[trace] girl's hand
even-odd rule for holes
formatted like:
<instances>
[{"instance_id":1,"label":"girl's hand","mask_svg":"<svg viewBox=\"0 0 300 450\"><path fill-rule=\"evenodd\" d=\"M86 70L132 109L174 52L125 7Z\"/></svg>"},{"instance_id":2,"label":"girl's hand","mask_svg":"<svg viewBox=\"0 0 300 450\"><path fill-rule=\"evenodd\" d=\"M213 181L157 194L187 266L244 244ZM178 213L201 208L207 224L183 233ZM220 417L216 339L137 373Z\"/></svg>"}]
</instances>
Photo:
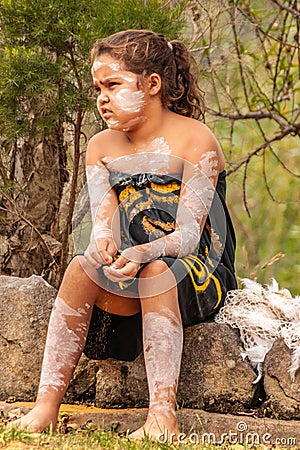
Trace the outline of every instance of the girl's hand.
<instances>
[{"instance_id":1,"label":"girl's hand","mask_svg":"<svg viewBox=\"0 0 300 450\"><path fill-rule=\"evenodd\" d=\"M126 249L122 252L122 256L127 259L135 262L140 264L149 262L156 259L165 254L165 242L164 238L161 238L145 244L137 245Z\"/></svg>"},{"instance_id":2,"label":"girl's hand","mask_svg":"<svg viewBox=\"0 0 300 450\"><path fill-rule=\"evenodd\" d=\"M126 280L134 278L140 268L140 264L137 262L128 260L128 259L121 255L114 263L109 266L104 266L103 271L106 277L112 281L117 282Z\"/></svg>"},{"instance_id":3,"label":"girl's hand","mask_svg":"<svg viewBox=\"0 0 300 450\"><path fill-rule=\"evenodd\" d=\"M139 270L142 263L146 263L155 259L164 254L165 243L163 239L158 239L149 243L137 245L126 249L122 252L120 257L112 264L108 267L103 267L103 271L106 277L115 282L122 281L134 278Z\"/></svg>"},{"instance_id":4,"label":"girl's hand","mask_svg":"<svg viewBox=\"0 0 300 450\"><path fill-rule=\"evenodd\" d=\"M93 267L97 268L104 264L111 264L113 260L113 256L117 253L117 248L112 238L106 237L108 238L99 238L95 240L91 241L87 249L84 254L87 263Z\"/></svg>"}]
</instances>

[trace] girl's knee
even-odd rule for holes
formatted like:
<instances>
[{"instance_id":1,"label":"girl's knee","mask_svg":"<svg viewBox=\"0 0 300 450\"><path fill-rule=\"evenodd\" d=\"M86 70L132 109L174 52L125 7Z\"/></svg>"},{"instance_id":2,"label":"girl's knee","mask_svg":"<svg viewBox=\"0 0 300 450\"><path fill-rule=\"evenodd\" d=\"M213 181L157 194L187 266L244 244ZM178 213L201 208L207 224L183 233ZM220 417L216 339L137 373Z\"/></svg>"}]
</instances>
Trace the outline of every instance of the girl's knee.
<instances>
[{"instance_id":1,"label":"girl's knee","mask_svg":"<svg viewBox=\"0 0 300 450\"><path fill-rule=\"evenodd\" d=\"M64 278L69 277L67 278L71 277L72 279L85 280L90 279L88 280L92 281L94 275L93 273L94 271L96 275L96 271L94 268L93 270L86 265L86 263L85 259L83 255L77 255L69 262Z\"/></svg>"},{"instance_id":2,"label":"girl's knee","mask_svg":"<svg viewBox=\"0 0 300 450\"><path fill-rule=\"evenodd\" d=\"M160 260L154 260L146 265L141 271L140 274L140 278L152 278L156 276L158 276L169 270L168 266L164 261Z\"/></svg>"},{"instance_id":3,"label":"girl's knee","mask_svg":"<svg viewBox=\"0 0 300 450\"><path fill-rule=\"evenodd\" d=\"M67 269L72 272L83 273L84 271L84 267L83 269L84 263L84 256L78 255L74 257L73 257L71 261L69 263Z\"/></svg>"}]
</instances>

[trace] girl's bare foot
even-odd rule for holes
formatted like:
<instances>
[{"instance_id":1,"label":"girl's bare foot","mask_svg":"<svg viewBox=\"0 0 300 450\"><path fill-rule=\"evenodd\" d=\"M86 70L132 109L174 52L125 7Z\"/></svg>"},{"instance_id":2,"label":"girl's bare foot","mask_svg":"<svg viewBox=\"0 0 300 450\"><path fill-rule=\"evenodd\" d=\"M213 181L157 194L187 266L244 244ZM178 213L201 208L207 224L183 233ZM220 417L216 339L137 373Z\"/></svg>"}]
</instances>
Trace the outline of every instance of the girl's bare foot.
<instances>
[{"instance_id":1,"label":"girl's bare foot","mask_svg":"<svg viewBox=\"0 0 300 450\"><path fill-rule=\"evenodd\" d=\"M174 442L179 434L177 418L173 411L169 411L165 414L161 411L157 412L149 412L148 416L144 425L140 428L133 432L129 435L129 439L136 440L141 440L146 437L150 438L152 440L157 441L162 443L169 442Z\"/></svg>"},{"instance_id":2,"label":"girl's bare foot","mask_svg":"<svg viewBox=\"0 0 300 450\"><path fill-rule=\"evenodd\" d=\"M38 433L50 429L50 428L55 431L57 423L58 409L54 408L46 404L37 404L31 411L22 417L9 423L8 426L10 429L15 428L19 430L25 430L34 433Z\"/></svg>"}]
</instances>

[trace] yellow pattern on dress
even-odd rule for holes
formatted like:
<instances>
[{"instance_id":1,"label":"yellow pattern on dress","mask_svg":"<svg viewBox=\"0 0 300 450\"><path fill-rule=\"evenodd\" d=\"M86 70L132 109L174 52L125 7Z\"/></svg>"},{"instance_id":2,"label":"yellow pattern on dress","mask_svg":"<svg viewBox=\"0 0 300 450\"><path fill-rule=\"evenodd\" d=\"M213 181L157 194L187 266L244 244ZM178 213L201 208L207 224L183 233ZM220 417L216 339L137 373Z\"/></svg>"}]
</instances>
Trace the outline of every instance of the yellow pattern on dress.
<instances>
[{"instance_id":1,"label":"yellow pattern on dress","mask_svg":"<svg viewBox=\"0 0 300 450\"><path fill-rule=\"evenodd\" d=\"M150 185L151 188L157 191L162 193L169 192L173 192L177 190L180 190L180 183L179 185L176 181L170 183L164 184L162 185L151 182Z\"/></svg>"},{"instance_id":2,"label":"yellow pattern on dress","mask_svg":"<svg viewBox=\"0 0 300 450\"><path fill-rule=\"evenodd\" d=\"M138 192L133 186L129 185L122 190L119 195L120 206L125 212L130 222L137 213L153 207L153 201L172 204L179 202L179 195L156 195L155 191L162 194L175 193L175 191L180 191L180 184L174 181L167 184L158 184L151 182L150 186ZM208 285L213 281L217 294L217 300L214 309L220 304L222 297L221 285L219 281L209 269L214 269L213 261L208 257L208 248L205 249L206 260L209 265L208 267L200 258L195 255L191 254L183 258L178 259L186 268L193 283L196 292L205 291ZM147 233L162 233L161 230L170 231L175 230L175 220L167 223L144 216L141 221L144 229ZM146 191L146 196L147 200L136 203L133 207L133 203L144 197L144 190ZM121 289L126 287L126 282L118 282ZM161 231L154 227L159 225ZM211 235L213 230L209 230ZM204 282L200 283L202 279Z\"/></svg>"},{"instance_id":3,"label":"yellow pattern on dress","mask_svg":"<svg viewBox=\"0 0 300 450\"><path fill-rule=\"evenodd\" d=\"M222 298L221 286L219 281L213 274L209 269L197 256L193 255L189 255L183 258L180 258L180 262L187 268L195 289L198 292L205 291L205 290L212 280L213 281L217 292L217 302L213 309L217 308ZM195 274L198 279L206 280L203 284L198 284L195 278ZM196 263L199 267L197 270Z\"/></svg>"},{"instance_id":4,"label":"yellow pattern on dress","mask_svg":"<svg viewBox=\"0 0 300 450\"><path fill-rule=\"evenodd\" d=\"M174 221L170 222L165 222L158 220L153 219L150 217L144 216L141 221L144 229L146 232L151 233L159 230L155 227L159 227L163 230L168 231L174 231L175 227L175 223Z\"/></svg>"}]
</instances>

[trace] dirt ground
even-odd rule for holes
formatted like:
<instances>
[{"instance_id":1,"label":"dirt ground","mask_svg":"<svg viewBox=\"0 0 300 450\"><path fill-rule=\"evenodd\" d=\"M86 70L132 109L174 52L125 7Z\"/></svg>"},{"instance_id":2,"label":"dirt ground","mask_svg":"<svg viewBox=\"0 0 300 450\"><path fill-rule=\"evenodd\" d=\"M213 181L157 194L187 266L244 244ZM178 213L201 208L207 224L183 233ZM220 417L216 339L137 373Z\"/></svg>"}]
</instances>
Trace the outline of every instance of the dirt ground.
<instances>
[{"instance_id":1,"label":"dirt ground","mask_svg":"<svg viewBox=\"0 0 300 450\"><path fill-rule=\"evenodd\" d=\"M249 444L292 447L300 446L300 421L288 421L266 418L255 417L255 413L247 415L216 414L201 410L183 409L177 412L183 438L196 442L196 440L213 444L218 444L226 440L234 444L245 442ZM146 416L147 409L102 409L91 406L63 404L60 409L60 419L70 426L75 429L91 423L100 428L109 430L113 429L119 433L126 433L129 429L133 430L141 426ZM0 413L10 419L20 417L32 408L33 403L16 402L12 403L0 402ZM19 447L6 447L9 448L27 448L20 443Z\"/></svg>"}]
</instances>

